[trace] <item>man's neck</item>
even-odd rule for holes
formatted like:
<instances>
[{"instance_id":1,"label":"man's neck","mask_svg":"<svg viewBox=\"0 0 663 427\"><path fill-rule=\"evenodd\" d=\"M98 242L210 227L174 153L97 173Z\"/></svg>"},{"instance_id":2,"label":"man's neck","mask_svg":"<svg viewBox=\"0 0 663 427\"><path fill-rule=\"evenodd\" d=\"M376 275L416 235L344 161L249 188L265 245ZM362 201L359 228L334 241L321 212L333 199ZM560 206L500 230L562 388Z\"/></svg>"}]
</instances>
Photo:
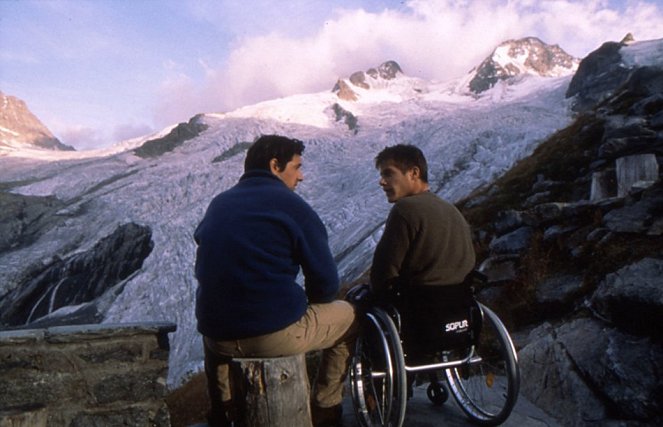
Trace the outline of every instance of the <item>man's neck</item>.
<instances>
[{"instance_id":1,"label":"man's neck","mask_svg":"<svg viewBox=\"0 0 663 427\"><path fill-rule=\"evenodd\" d=\"M416 185L413 195L415 195L427 192L429 191L429 187L428 183L421 182L417 185Z\"/></svg>"}]
</instances>

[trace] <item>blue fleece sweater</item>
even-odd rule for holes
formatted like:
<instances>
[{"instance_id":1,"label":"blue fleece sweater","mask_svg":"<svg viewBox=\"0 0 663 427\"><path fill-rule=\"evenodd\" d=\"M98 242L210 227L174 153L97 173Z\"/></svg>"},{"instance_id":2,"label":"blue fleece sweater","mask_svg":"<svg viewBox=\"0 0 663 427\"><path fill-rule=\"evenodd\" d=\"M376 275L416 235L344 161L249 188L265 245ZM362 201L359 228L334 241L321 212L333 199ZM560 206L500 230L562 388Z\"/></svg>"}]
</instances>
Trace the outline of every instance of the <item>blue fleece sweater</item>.
<instances>
[{"instance_id":1,"label":"blue fleece sweater","mask_svg":"<svg viewBox=\"0 0 663 427\"><path fill-rule=\"evenodd\" d=\"M203 219L195 231L194 238L198 245L195 269L198 285L196 297L196 312L199 333L218 340L241 339L270 333L282 329L300 319L309 303L331 302L336 296L340 285L335 263L329 248L327 232L319 217L309 205L269 171L254 170L245 173L234 187L216 196L211 202ZM295 282L300 265L305 276L305 290Z\"/></svg>"}]
</instances>

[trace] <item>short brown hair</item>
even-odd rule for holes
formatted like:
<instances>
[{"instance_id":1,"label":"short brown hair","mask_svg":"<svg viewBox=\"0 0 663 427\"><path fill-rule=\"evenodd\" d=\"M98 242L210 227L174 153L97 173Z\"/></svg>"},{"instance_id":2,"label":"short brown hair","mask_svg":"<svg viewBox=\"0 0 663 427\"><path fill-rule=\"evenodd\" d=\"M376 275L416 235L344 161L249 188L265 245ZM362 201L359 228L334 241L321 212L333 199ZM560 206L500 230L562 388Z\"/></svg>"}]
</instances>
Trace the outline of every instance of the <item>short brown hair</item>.
<instances>
[{"instance_id":1,"label":"short brown hair","mask_svg":"<svg viewBox=\"0 0 663 427\"><path fill-rule=\"evenodd\" d=\"M419 169L421 179L424 183L428 183L428 170L426 158L421 150L417 146L406 144L398 144L384 149L375 157L375 167L378 169L387 162L393 162L396 167L403 173L415 167Z\"/></svg>"}]
</instances>

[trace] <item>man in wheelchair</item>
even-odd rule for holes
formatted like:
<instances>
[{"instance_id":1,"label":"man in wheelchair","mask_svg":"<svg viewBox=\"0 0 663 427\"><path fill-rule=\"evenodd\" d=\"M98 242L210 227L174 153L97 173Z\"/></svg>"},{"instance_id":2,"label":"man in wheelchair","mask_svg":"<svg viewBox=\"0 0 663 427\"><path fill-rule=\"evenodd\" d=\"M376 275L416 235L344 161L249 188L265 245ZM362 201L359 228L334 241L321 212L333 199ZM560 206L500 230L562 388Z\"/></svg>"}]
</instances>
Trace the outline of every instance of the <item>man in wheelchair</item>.
<instances>
[{"instance_id":1,"label":"man in wheelchair","mask_svg":"<svg viewBox=\"0 0 663 427\"><path fill-rule=\"evenodd\" d=\"M469 309L474 302L468 277L475 265L475 253L469 225L456 207L429 191L427 162L421 150L413 145L396 145L384 149L376 156L375 165L380 174L380 184L388 200L393 206L387 218L383 234L375 250L370 276L370 288L379 298L391 300L405 320L403 333L406 349L416 353L437 349L441 345L467 345L466 341L470 327Z\"/></svg>"},{"instance_id":2,"label":"man in wheelchair","mask_svg":"<svg viewBox=\"0 0 663 427\"><path fill-rule=\"evenodd\" d=\"M472 287L479 275L474 269L475 254L469 225L456 207L429 191L426 160L420 149L411 145L396 145L385 149L376 156L375 164L380 174L380 184L389 202L394 204L387 218L383 234L376 248L370 273L370 285L358 285L349 291L346 298L364 314L364 321L351 366L351 386L355 411L361 427L379 426L400 427L404 421L407 397L411 394L412 380L418 372L428 372L432 381L426 393L434 404L445 402L447 393L437 378L438 371L442 370L449 389L462 410L474 422L484 425L498 425L508 417L517 398L519 378L515 349L506 329L495 313L475 300Z\"/></svg>"}]
</instances>

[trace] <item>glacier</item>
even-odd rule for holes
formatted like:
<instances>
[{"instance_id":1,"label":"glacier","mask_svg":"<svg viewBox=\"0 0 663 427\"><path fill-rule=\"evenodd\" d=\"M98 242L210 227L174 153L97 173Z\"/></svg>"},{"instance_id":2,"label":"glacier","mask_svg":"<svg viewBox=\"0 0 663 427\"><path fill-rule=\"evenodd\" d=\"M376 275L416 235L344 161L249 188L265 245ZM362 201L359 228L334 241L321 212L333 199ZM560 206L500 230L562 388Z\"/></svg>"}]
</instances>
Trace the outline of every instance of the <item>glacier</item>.
<instances>
[{"instance_id":1,"label":"glacier","mask_svg":"<svg viewBox=\"0 0 663 427\"><path fill-rule=\"evenodd\" d=\"M208 129L171 151L156 157L141 158L133 150L144 142L167 134L172 128L102 150L79 152L20 150L0 154L0 182L11 184L11 191L22 195L55 196L66 204L57 214L64 220L29 246L0 254L0 296L15 288L26 265L45 263L54 257L64 258L89 249L122 224L132 222L151 228L154 248L138 271L121 283L121 293L105 295L104 323L151 321L168 321L177 323L177 331L171 335L169 386L174 387L202 369L203 357L200 337L195 328L194 303L196 284L193 269L196 248L191 236L213 196L235 184L243 172L244 146L261 134L280 134L304 140L304 180L296 190L318 212L328 230L342 283L356 281L370 266L372 253L390 206L379 186L373 158L382 148L398 143L411 143L420 147L428 158L431 189L447 200L458 201L475 189L489 183L535 149L540 142L573 120L565 93L571 76L549 77L525 75L509 82L500 82L480 96L459 90L463 81L436 83L402 76L385 86L364 90L358 87L359 101L342 101L332 92L294 95L245 107L232 112L202 114L196 119ZM335 103L358 118L356 133L336 120L331 108Z\"/></svg>"}]
</instances>

